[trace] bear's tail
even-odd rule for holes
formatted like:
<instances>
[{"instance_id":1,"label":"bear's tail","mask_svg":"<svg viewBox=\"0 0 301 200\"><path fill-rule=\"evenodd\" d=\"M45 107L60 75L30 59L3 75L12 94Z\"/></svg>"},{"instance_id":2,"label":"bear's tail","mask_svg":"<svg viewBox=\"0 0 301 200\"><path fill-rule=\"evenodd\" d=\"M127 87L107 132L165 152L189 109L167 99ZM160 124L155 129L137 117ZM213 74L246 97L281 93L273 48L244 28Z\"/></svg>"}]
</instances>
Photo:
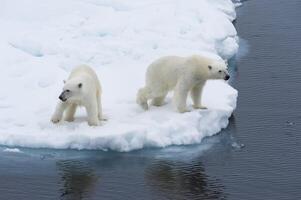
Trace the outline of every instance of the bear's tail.
<instances>
[{"instance_id":1,"label":"bear's tail","mask_svg":"<svg viewBox=\"0 0 301 200\"><path fill-rule=\"evenodd\" d=\"M150 89L146 87L142 88L138 90L136 101L138 105L139 104L144 110L147 110L148 108L148 104L147 102L149 98L150 94Z\"/></svg>"}]
</instances>

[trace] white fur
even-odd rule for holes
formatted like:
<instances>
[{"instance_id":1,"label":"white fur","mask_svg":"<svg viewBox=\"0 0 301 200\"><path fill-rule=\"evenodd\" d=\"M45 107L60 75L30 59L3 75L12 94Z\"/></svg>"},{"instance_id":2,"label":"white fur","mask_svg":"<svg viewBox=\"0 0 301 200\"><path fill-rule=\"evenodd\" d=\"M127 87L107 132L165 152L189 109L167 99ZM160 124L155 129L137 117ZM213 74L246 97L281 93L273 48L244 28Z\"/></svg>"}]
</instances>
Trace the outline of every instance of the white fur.
<instances>
[{"instance_id":1,"label":"white fur","mask_svg":"<svg viewBox=\"0 0 301 200\"><path fill-rule=\"evenodd\" d=\"M91 126L95 126L99 125L99 120L102 120L102 115L101 94L102 92L100 83L95 72L88 66L82 65L75 68L71 73L63 88L63 92L60 96L65 97L66 101L59 100L56 107L55 111L51 119L52 123L57 123L62 120L64 113L64 120L69 121L69 122L74 120L74 115L76 111L77 106L84 106L86 109L88 117L88 124Z\"/></svg>"},{"instance_id":2,"label":"white fur","mask_svg":"<svg viewBox=\"0 0 301 200\"><path fill-rule=\"evenodd\" d=\"M224 61L211 59L203 56L193 55L194 56L187 57L169 56L160 58L154 62L148 67L146 75L146 86L138 91L137 98L137 103L142 106L145 110L148 109L148 100L152 99L152 105L159 106L163 105L165 97L169 91L174 90L174 96L173 100L176 107L180 113L189 111L186 105L187 95L190 91L193 102L193 107L197 109L206 109L201 103L202 90L205 83L208 79L225 79L226 76L229 76L227 70L227 65Z\"/></svg>"}]
</instances>

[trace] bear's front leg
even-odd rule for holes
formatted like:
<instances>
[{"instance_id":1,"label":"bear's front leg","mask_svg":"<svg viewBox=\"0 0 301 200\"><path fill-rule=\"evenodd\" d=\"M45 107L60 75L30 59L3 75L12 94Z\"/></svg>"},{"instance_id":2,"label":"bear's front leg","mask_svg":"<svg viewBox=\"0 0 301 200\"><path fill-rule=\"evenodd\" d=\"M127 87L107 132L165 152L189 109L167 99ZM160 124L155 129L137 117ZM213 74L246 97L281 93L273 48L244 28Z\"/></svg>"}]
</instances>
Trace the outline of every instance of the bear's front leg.
<instances>
[{"instance_id":1,"label":"bear's front leg","mask_svg":"<svg viewBox=\"0 0 301 200\"><path fill-rule=\"evenodd\" d=\"M68 103L59 101L57 104L55 111L51 118L51 121L54 123L58 123L62 119L65 108L66 110L67 104Z\"/></svg>"},{"instance_id":2,"label":"bear's front leg","mask_svg":"<svg viewBox=\"0 0 301 200\"><path fill-rule=\"evenodd\" d=\"M97 126L99 125L98 112L98 106L97 102L96 97L92 99L91 99L88 104L85 105L86 111L87 111L88 119L88 125L91 126Z\"/></svg>"},{"instance_id":3,"label":"bear's front leg","mask_svg":"<svg viewBox=\"0 0 301 200\"><path fill-rule=\"evenodd\" d=\"M106 119L103 115L102 110L102 106L101 95L99 91L96 95L97 99L98 111L98 119L101 121L106 121Z\"/></svg>"},{"instance_id":4,"label":"bear's front leg","mask_svg":"<svg viewBox=\"0 0 301 200\"><path fill-rule=\"evenodd\" d=\"M190 112L190 111L187 107L186 103L189 90L189 87L185 81L181 80L177 83L177 84L175 88L174 95L174 103L178 111L178 112L182 113L186 112Z\"/></svg>"},{"instance_id":5,"label":"bear's front leg","mask_svg":"<svg viewBox=\"0 0 301 200\"><path fill-rule=\"evenodd\" d=\"M193 107L196 109L208 109L204 106L202 106L201 101L202 94L204 83L200 83L198 84L191 89L191 97L193 101Z\"/></svg>"},{"instance_id":6,"label":"bear's front leg","mask_svg":"<svg viewBox=\"0 0 301 200\"><path fill-rule=\"evenodd\" d=\"M75 104L71 104L67 106L65 113L64 120L70 122L74 121L74 116L76 111L77 105Z\"/></svg>"}]
</instances>

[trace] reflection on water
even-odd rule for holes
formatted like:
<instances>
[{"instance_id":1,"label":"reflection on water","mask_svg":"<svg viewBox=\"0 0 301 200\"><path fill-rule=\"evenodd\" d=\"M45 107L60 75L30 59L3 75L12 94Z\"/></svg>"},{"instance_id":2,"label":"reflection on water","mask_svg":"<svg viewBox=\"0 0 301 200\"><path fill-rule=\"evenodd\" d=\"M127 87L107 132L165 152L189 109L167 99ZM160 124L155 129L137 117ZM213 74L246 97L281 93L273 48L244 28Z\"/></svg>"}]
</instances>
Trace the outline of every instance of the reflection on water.
<instances>
[{"instance_id":1,"label":"reflection on water","mask_svg":"<svg viewBox=\"0 0 301 200\"><path fill-rule=\"evenodd\" d=\"M13 154L0 151L0 175L6 174L14 175L7 180L1 178L0 185L1 196L8 200L11 199L23 199L21 197L33 197L30 199L41 199L46 196L50 199L72 200L91 199L137 199L150 200L157 199L159 200L170 199L180 200L185 199L225 199L228 193L224 193L225 189L219 175L213 169L217 166L222 166L232 153L233 147L236 147L235 143L236 125L234 115L230 119L228 127L219 134L214 136L205 138L200 145L176 146L160 149L147 149L125 153L94 151L57 150L43 149L39 150L31 149L22 149L23 154ZM15 184L16 174L21 169L20 176L29 177L26 179L19 179L18 185ZM16 187L22 194L19 196L9 189ZM44 175L51 174L52 179ZM42 163L44 167L40 167ZM23 166L31 166L26 168Z\"/></svg>"},{"instance_id":2,"label":"reflection on water","mask_svg":"<svg viewBox=\"0 0 301 200\"><path fill-rule=\"evenodd\" d=\"M181 149L181 153L175 152L173 155L172 151L164 151L167 155L158 157L149 164L145 170L145 180L148 186L150 186L153 195L156 195L161 198L163 197L167 199L226 199L226 195L224 191L224 187L220 180L212 176L208 176L205 166L211 165L203 161L206 161L206 154L214 156L218 164L219 159L223 160L223 157L227 157L230 153L232 149L240 149L241 145L235 140L236 128L236 124L234 114L229 119L229 123L226 129L216 136L205 138L201 145L192 146L191 148L187 147ZM209 144L209 148L198 148ZM213 144L215 148L211 148ZM222 154L222 157L217 155Z\"/></svg>"},{"instance_id":3,"label":"reflection on water","mask_svg":"<svg viewBox=\"0 0 301 200\"><path fill-rule=\"evenodd\" d=\"M60 160L62 161L57 161L57 165L61 179L60 181L62 185L62 187L60 190L60 195L62 200L80 200L92 194L97 178L95 174L94 176L93 170L87 165L83 162L75 160Z\"/></svg>"},{"instance_id":4,"label":"reflection on water","mask_svg":"<svg viewBox=\"0 0 301 200\"><path fill-rule=\"evenodd\" d=\"M25 174L28 179L20 179L18 190L22 193L21 197L34 197L31 199L41 199L46 196L50 199L72 200L91 199L137 199L150 200L157 199L159 200L170 199L180 200L185 199L225 199L228 193L223 192L225 189L222 182L211 169L215 166L223 165L225 158L227 160L233 148L233 139L232 135L235 128L235 119L231 116L229 126L216 136L205 138L201 145L179 146L174 146L162 149L147 149L125 153L93 151L79 151L42 150L22 149L23 154L14 155L0 152L0 174L14 174L11 183L9 181L2 179L3 188L1 188L1 196L8 200L11 199L22 199L11 193L9 189L16 187L14 175L22 167L21 175ZM52 181L44 174L52 174ZM29 164L30 163L31 168L23 168ZM41 160L41 155L45 155ZM34 180L39 180L37 184ZM25 159L21 159L23 155ZM29 156L30 161L27 161Z\"/></svg>"},{"instance_id":5,"label":"reflection on water","mask_svg":"<svg viewBox=\"0 0 301 200\"><path fill-rule=\"evenodd\" d=\"M196 162L188 163L159 160L148 167L145 172L145 176L146 180L153 190L155 194L158 193L164 196L169 199L219 199L224 198L223 187L218 180L211 180L206 174L201 162Z\"/></svg>"}]
</instances>

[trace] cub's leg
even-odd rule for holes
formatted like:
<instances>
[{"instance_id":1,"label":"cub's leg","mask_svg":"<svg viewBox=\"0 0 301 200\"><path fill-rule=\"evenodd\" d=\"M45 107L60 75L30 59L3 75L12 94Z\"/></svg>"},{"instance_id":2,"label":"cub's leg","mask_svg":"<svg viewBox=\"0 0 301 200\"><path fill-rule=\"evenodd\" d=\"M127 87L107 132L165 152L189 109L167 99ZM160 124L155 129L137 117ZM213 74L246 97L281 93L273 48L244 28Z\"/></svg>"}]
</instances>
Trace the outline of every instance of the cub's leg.
<instances>
[{"instance_id":1,"label":"cub's leg","mask_svg":"<svg viewBox=\"0 0 301 200\"><path fill-rule=\"evenodd\" d=\"M189 85L184 81L186 80L179 80L175 88L174 93L174 103L179 113L189 112L190 111L187 107L186 103L187 99L188 93L190 89Z\"/></svg>"},{"instance_id":2,"label":"cub's leg","mask_svg":"<svg viewBox=\"0 0 301 200\"><path fill-rule=\"evenodd\" d=\"M153 104L151 105L158 106L162 106L164 104L164 100L167 94L168 93L163 93L163 94L157 97L153 98L151 103Z\"/></svg>"},{"instance_id":3,"label":"cub's leg","mask_svg":"<svg viewBox=\"0 0 301 200\"><path fill-rule=\"evenodd\" d=\"M61 120L63 116L63 114L67 106L67 103L65 102L59 101L57 104L55 111L52 116L51 119L52 122L54 123L58 123L60 120L61 122Z\"/></svg>"},{"instance_id":4,"label":"cub's leg","mask_svg":"<svg viewBox=\"0 0 301 200\"><path fill-rule=\"evenodd\" d=\"M88 102L85 106L87 112L88 118L88 124L91 126L95 126L99 125L98 114L98 107L97 98L95 94Z\"/></svg>"},{"instance_id":5,"label":"cub's leg","mask_svg":"<svg viewBox=\"0 0 301 200\"><path fill-rule=\"evenodd\" d=\"M139 89L138 91L136 100L137 104L139 104L144 110L148 110L148 100L151 99L151 90L150 88L146 86L146 87Z\"/></svg>"},{"instance_id":6,"label":"cub's leg","mask_svg":"<svg viewBox=\"0 0 301 200\"><path fill-rule=\"evenodd\" d=\"M102 107L101 96L100 92L97 92L97 97L96 95L97 99L98 111L98 119L101 120L105 120L102 113Z\"/></svg>"},{"instance_id":7,"label":"cub's leg","mask_svg":"<svg viewBox=\"0 0 301 200\"><path fill-rule=\"evenodd\" d=\"M65 114L64 120L69 122L74 121L74 116L76 111L77 105L75 104L71 104L67 106Z\"/></svg>"},{"instance_id":8,"label":"cub's leg","mask_svg":"<svg viewBox=\"0 0 301 200\"><path fill-rule=\"evenodd\" d=\"M201 97L202 99L202 94L204 83L200 83L202 84L198 84L191 89L191 97L193 101L193 107L196 109L208 109L204 106L202 106L201 101L202 103Z\"/></svg>"}]
</instances>

